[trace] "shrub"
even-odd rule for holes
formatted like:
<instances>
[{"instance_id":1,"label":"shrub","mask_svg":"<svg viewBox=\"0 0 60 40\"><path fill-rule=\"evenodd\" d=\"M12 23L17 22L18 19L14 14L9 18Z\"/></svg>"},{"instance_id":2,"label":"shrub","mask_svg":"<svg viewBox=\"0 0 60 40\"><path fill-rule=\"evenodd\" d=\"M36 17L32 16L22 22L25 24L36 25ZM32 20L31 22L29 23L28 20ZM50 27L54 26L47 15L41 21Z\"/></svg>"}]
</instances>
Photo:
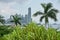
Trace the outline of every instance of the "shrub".
<instances>
[{"instance_id":1,"label":"shrub","mask_svg":"<svg viewBox=\"0 0 60 40\"><path fill-rule=\"evenodd\" d=\"M34 23L32 23L28 24L26 27L22 27L22 28L18 26L14 28L13 32L9 33L10 34L4 35L4 36L0 38L2 40L60 40L60 31L59 33L56 29L52 28L48 28L47 30L44 26L39 26Z\"/></svg>"},{"instance_id":2,"label":"shrub","mask_svg":"<svg viewBox=\"0 0 60 40\"><path fill-rule=\"evenodd\" d=\"M8 26L2 25L4 26L0 26L0 37L6 34L8 34L13 31L13 28Z\"/></svg>"}]
</instances>

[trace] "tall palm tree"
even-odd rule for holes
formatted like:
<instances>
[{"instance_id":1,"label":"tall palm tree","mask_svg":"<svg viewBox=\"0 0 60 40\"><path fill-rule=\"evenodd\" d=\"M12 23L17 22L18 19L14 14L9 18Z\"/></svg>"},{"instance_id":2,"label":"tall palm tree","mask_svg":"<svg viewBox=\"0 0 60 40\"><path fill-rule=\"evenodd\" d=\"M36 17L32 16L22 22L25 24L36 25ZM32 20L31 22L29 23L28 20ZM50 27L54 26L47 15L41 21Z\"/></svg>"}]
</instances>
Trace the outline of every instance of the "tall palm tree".
<instances>
[{"instance_id":1,"label":"tall palm tree","mask_svg":"<svg viewBox=\"0 0 60 40\"><path fill-rule=\"evenodd\" d=\"M16 14L14 15L12 15L10 16L12 20L9 22L14 22L16 26L19 24L21 25L21 21L20 23L21 18Z\"/></svg>"},{"instance_id":2,"label":"tall palm tree","mask_svg":"<svg viewBox=\"0 0 60 40\"><path fill-rule=\"evenodd\" d=\"M0 16L0 23L4 24L5 22L4 18L1 14Z\"/></svg>"},{"instance_id":3,"label":"tall palm tree","mask_svg":"<svg viewBox=\"0 0 60 40\"><path fill-rule=\"evenodd\" d=\"M43 4L42 2L41 6L43 7L44 11L43 12L39 11L38 11L32 16L42 15L40 18L41 23L44 18L45 18L45 26L47 26L48 22L49 24L48 18L50 18L54 20L55 21L57 21L56 15L58 12L58 10L53 8L52 3L44 4L46 3Z\"/></svg>"}]
</instances>

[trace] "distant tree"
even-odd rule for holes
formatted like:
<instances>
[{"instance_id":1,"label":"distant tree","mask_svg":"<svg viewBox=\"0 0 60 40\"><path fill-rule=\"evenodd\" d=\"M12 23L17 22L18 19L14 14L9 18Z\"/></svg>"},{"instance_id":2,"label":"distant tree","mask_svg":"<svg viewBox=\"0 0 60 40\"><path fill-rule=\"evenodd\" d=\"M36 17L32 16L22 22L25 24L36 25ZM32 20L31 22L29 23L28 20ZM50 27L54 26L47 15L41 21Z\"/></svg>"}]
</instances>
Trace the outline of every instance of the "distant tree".
<instances>
[{"instance_id":1,"label":"distant tree","mask_svg":"<svg viewBox=\"0 0 60 40\"><path fill-rule=\"evenodd\" d=\"M0 23L4 24L5 22L4 16L0 15Z\"/></svg>"},{"instance_id":2,"label":"distant tree","mask_svg":"<svg viewBox=\"0 0 60 40\"><path fill-rule=\"evenodd\" d=\"M21 21L20 23L21 18L17 15L19 14L14 14L16 15L12 15L10 16L12 20L9 22L14 22L16 26L19 24L21 25Z\"/></svg>"},{"instance_id":3,"label":"distant tree","mask_svg":"<svg viewBox=\"0 0 60 40\"><path fill-rule=\"evenodd\" d=\"M43 12L39 11L37 11L34 15L34 16L41 15L40 19L41 23L44 18L45 18L45 26L47 26L49 22L48 19L49 18L54 19L52 20L57 21L56 15L58 12L58 10L53 8L52 3L47 3L49 4L42 3L41 6L43 7L44 11Z\"/></svg>"}]
</instances>

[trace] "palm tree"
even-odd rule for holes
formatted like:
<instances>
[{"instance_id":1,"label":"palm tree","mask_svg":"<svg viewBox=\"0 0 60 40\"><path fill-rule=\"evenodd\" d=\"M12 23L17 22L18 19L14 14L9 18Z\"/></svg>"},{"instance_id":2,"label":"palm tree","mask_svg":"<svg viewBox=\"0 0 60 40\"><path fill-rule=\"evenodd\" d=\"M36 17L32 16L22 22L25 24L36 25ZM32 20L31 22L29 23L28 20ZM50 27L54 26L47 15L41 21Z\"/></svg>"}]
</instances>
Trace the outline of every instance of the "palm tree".
<instances>
[{"instance_id":1,"label":"palm tree","mask_svg":"<svg viewBox=\"0 0 60 40\"><path fill-rule=\"evenodd\" d=\"M10 18L13 19L9 22L14 22L16 26L19 24L21 25L20 21L21 19L16 13L15 15L11 15Z\"/></svg>"},{"instance_id":2,"label":"palm tree","mask_svg":"<svg viewBox=\"0 0 60 40\"><path fill-rule=\"evenodd\" d=\"M33 16L41 15L40 19L41 23L44 18L45 20L45 26L47 26L48 22L49 24L48 18L50 18L54 20L55 21L57 21L56 15L58 12L58 10L53 8L52 3L44 4L46 3L43 4L42 2L41 6L43 7L44 11L43 12L39 11L36 12Z\"/></svg>"},{"instance_id":3,"label":"palm tree","mask_svg":"<svg viewBox=\"0 0 60 40\"><path fill-rule=\"evenodd\" d=\"M0 23L4 24L5 22L4 18L1 14L0 16Z\"/></svg>"}]
</instances>

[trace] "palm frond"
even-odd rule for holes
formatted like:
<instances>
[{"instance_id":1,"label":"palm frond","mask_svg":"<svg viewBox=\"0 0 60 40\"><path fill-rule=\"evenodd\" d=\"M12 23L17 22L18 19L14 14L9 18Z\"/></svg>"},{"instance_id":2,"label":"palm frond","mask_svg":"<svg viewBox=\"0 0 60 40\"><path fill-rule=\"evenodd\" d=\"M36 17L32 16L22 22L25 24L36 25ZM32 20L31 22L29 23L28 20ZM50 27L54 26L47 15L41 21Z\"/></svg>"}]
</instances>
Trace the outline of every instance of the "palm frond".
<instances>
[{"instance_id":1,"label":"palm frond","mask_svg":"<svg viewBox=\"0 0 60 40\"><path fill-rule=\"evenodd\" d=\"M45 3L41 3L41 6L45 9L46 8L46 4Z\"/></svg>"},{"instance_id":2,"label":"palm frond","mask_svg":"<svg viewBox=\"0 0 60 40\"><path fill-rule=\"evenodd\" d=\"M21 18L17 18L20 20L21 20Z\"/></svg>"},{"instance_id":3,"label":"palm frond","mask_svg":"<svg viewBox=\"0 0 60 40\"><path fill-rule=\"evenodd\" d=\"M45 11L44 9L45 13L49 12L47 11L52 8L52 3L48 3L46 6Z\"/></svg>"},{"instance_id":4,"label":"palm frond","mask_svg":"<svg viewBox=\"0 0 60 40\"><path fill-rule=\"evenodd\" d=\"M54 18L54 21L57 21L57 18Z\"/></svg>"},{"instance_id":5,"label":"palm frond","mask_svg":"<svg viewBox=\"0 0 60 40\"><path fill-rule=\"evenodd\" d=\"M55 20L53 21L57 21L56 14L52 13L48 15L50 16L49 17L53 19Z\"/></svg>"},{"instance_id":6,"label":"palm frond","mask_svg":"<svg viewBox=\"0 0 60 40\"><path fill-rule=\"evenodd\" d=\"M42 15L43 13L39 11L34 14L33 15L33 16Z\"/></svg>"},{"instance_id":7,"label":"palm frond","mask_svg":"<svg viewBox=\"0 0 60 40\"><path fill-rule=\"evenodd\" d=\"M60 12L56 9L52 9L48 11L48 13L52 12L56 13Z\"/></svg>"},{"instance_id":8,"label":"palm frond","mask_svg":"<svg viewBox=\"0 0 60 40\"><path fill-rule=\"evenodd\" d=\"M14 22L15 24L16 25L21 23L18 21L22 19L18 16L20 15L14 14L16 15L11 15L10 19L11 18L13 19L9 22Z\"/></svg>"},{"instance_id":9,"label":"palm frond","mask_svg":"<svg viewBox=\"0 0 60 40\"><path fill-rule=\"evenodd\" d=\"M10 20L10 22L14 22L14 20Z\"/></svg>"},{"instance_id":10,"label":"palm frond","mask_svg":"<svg viewBox=\"0 0 60 40\"><path fill-rule=\"evenodd\" d=\"M57 21L56 14L57 12L58 14L58 10L56 9L52 9L48 11L48 16L53 19L55 20L53 21Z\"/></svg>"},{"instance_id":11,"label":"palm frond","mask_svg":"<svg viewBox=\"0 0 60 40\"><path fill-rule=\"evenodd\" d=\"M41 16L40 18L40 22L42 22L42 21L45 16Z\"/></svg>"},{"instance_id":12,"label":"palm frond","mask_svg":"<svg viewBox=\"0 0 60 40\"><path fill-rule=\"evenodd\" d=\"M57 13L60 12L56 9L51 9L51 11L55 12L53 13Z\"/></svg>"},{"instance_id":13,"label":"palm frond","mask_svg":"<svg viewBox=\"0 0 60 40\"><path fill-rule=\"evenodd\" d=\"M19 22L17 23L21 25L21 22Z\"/></svg>"},{"instance_id":14,"label":"palm frond","mask_svg":"<svg viewBox=\"0 0 60 40\"><path fill-rule=\"evenodd\" d=\"M55 21L57 21L57 18L53 16L50 16L50 18L51 18Z\"/></svg>"}]
</instances>

